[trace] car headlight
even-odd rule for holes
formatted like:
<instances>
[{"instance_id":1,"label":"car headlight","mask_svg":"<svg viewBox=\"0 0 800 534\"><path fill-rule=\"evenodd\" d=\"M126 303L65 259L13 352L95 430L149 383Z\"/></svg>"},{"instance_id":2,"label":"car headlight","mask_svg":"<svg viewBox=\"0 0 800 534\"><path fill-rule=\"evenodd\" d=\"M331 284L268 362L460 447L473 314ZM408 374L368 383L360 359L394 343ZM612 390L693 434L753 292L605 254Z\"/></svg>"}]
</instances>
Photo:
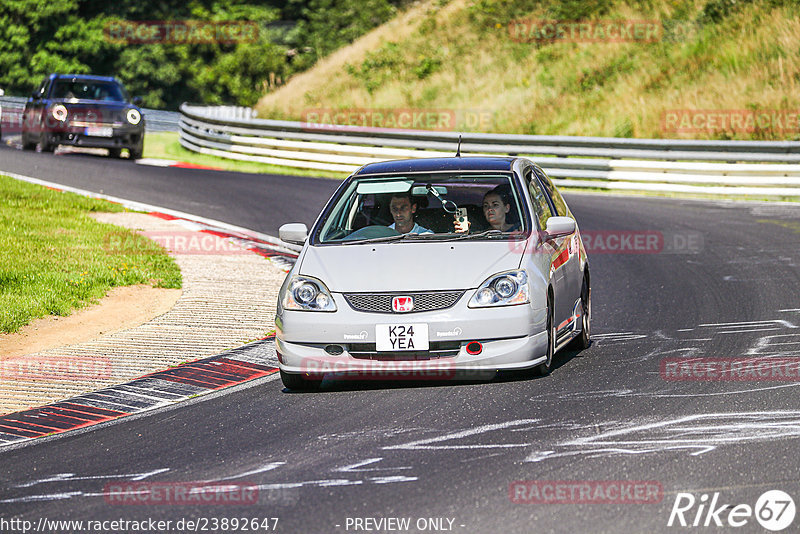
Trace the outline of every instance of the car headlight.
<instances>
[{"instance_id":1,"label":"car headlight","mask_svg":"<svg viewBox=\"0 0 800 534\"><path fill-rule=\"evenodd\" d=\"M138 125L141 120L141 115L138 110L134 109L129 109L127 112L126 117L129 123L133 125Z\"/></svg>"},{"instance_id":2,"label":"car headlight","mask_svg":"<svg viewBox=\"0 0 800 534\"><path fill-rule=\"evenodd\" d=\"M530 302L530 293L527 274L523 269L495 274L482 283L470 300L468 304L470 308L516 305Z\"/></svg>"},{"instance_id":3,"label":"car headlight","mask_svg":"<svg viewBox=\"0 0 800 534\"><path fill-rule=\"evenodd\" d=\"M287 310L314 311L332 312L337 310L335 303L328 289L321 281L311 277L303 276L295 276L288 285L282 298L282 307Z\"/></svg>"},{"instance_id":4,"label":"car headlight","mask_svg":"<svg viewBox=\"0 0 800 534\"><path fill-rule=\"evenodd\" d=\"M66 107L61 104L57 104L52 108L51 113L54 119L58 120L60 122L65 122L68 116L68 111Z\"/></svg>"}]
</instances>

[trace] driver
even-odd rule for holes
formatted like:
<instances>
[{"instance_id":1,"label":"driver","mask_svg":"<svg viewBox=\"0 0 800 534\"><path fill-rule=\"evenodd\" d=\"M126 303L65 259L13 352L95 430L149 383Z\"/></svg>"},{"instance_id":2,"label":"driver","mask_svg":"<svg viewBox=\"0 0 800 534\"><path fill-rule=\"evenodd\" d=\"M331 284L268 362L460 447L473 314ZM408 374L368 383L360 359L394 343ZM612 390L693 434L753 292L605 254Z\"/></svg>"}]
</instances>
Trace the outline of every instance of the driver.
<instances>
[{"instance_id":1,"label":"driver","mask_svg":"<svg viewBox=\"0 0 800 534\"><path fill-rule=\"evenodd\" d=\"M414 221L414 215L417 209L417 204L408 193L398 193L392 195L390 202L390 209L394 222L389 227L402 234L418 234L433 233L432 230L422 227Z\"/></svg>"}]
</instances>

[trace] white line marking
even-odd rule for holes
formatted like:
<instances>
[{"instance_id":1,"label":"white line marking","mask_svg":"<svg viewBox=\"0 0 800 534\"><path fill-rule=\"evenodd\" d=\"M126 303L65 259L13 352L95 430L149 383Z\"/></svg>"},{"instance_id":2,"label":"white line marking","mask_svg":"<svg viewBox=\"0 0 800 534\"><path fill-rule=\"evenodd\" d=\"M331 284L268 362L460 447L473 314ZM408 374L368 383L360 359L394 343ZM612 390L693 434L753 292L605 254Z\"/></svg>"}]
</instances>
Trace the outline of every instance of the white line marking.
<instances>
[{"instance_id":1,"label":"white line marking","mask_svg":"<svg viewBox=\"0 0 800 534\"><path fill-rule=\"evenodd\" d=\"M777 311L781 312L800 312L800 308L797 308L793 309L783 309Z\"/></svg>"},{"instance_id":2,"label":"white line marking","mask_svg":"<svg viewBox=\"0 0 800 534\"><path fill-rule=\"evenodd\" d=\"M315 486L324 487L337 486L360 485L364 482L360 480L340 479L325 479L323 480L305 481L301 482L287 483L277 483L263 484L256 486L259 490L282 489L299 488L305 486Z\"/></svg>"},{"instance_id":3,"label":"white line marking","mask_svg":"<svg viewBox=\"0 0 800 534\"><path fill-rule=\"evenodd\" d=\"M701 327L739 327L743 328L769 324L781 324L789 328L797 328L799 327L790 322L779 319L773 320L765 320L741 322L719 323L709 323L697 325Z\"/></svg>"},{"instance_id":4,"label":"white line marking","mask_svg":"<svg viewBox=\"0 0 800 534\"><path fill-rule=\"evenodd\" d=\"M361 467L379 462L384 458L371 458L361 462L334 469L337 472L364 472L368 471L391 470L413 469L409 466L378 468L369 468L361 469Z\"/></svg>"},{"instance_id":5,"label":"white line marking","mask_svg":"<svg viewBox=\"0 0 800 534\"><path fill-rule=\"evenodd\" d=\"M406 482L417 481L419 477L414 477L402 476L398 475L396 476L374 477L367 478L372 482L378 484L382 484L398 482Z\"/></svg>"},{"instance_id":6,"label":"white line marking","mask_svg":"<svg viewBox=\"0 0 800 534\"><path fill-rule=\"evenodd\" d=\"M769 412L741 412L698 414L639 425L635 425L562 442L558 445L564 447L577 447L581 450L569 450L556 453L549 451L545 454L534 452L528 455L525 461L536 462L552 457L582 455L592 456L608 452L632 454L683 449L696 449L691 455L699 455L713 450L718 446L733 443L759 442L767 440L800 438L800 411L773 411ZM636 439L638 434L644 439ZM601 446L598 450L593 446Z\"/></svg>"},{"instance_id":7,"label":"white line marking","mask_svg":"<svg viewBox=\"0 0 800 534\"><path fill-rule=\"evenodd\" d=\"M530 445L529 443L506 444L484 445L477 444L473 445L454 445L428 446L428 444L444 441L458 439L484 433L511 427L536 423L539 419L522 419L496 424L484 425L467 430L450 433L438 437L418 440L403 444L383 447L384 450L395 450L399 449L410 450L441 450L464 449L503 448L524 447Z\"/></svg>"},{"instance_id":8,"label":"white line marking","mask_svg":"<svg viewBox=\"0 0 800 534\"><path fill-rule=\"evenodd\" d=\"M737 330L725 331L721 331L715 332L718 334L729 334L738 333L755 332L770 331L777 330L781 330L781 328L776 327L774 328L761 328L746 330Z\"/></svg>"},{"instance_id":9,"label":"white line marking","mask_svg":"<svg viewBox=\"0 0 800 534\"><path fill-rule=\"evenodd\" d=\"M286 462L281 461L277 461L268 463L261 467L232 476L228 476L220 478L203 481L206 483L223 481L232 480L265 472L271 471L277 468L286 464Z\"/></svg>"},{"instance_id":10,"label":"white line marking","mask_svg":"<svg viewBox=\"0 0 800 534\"><path fill-rule=\"evenodd\" d=\"M83 495L83 492L68 492L66 493L60 493L41 495L37 495L0 500L0 503L17 503L28 502L47 501L69 499L73 497Z\"/></svg>"},{"instance_id":11,"label":"white line marking","mask_svg":"<svg viewBox=\"0 0 800 534\"><path fill-rule=\"evenodd\" d=\"M774 323L774 320L763 320L759 321L734 322L722 323L708 323L697 325L703 327L734 326L732 327L739 326L745 327L754 326L760 324L767 324Z\"/></svg>"},{"instance_id":12,"label":"white line marking","mask_svg":"<svg viewBox=\"0 0 800 534\"><path fill-rule=\"evenodd\" d=\"M783 384L775 386L757 388L745 390L728 391L709 393L685 394L677 394L657 393L647 394L644 396L661 397L696 397L717 396L730 395L742 393L751 393L771 390L776 389L780 389L788 387L796 387L800 386L800 383L793 383L791 384Z\"/></svg>"},{"instance_id":13,"label":"white line marking","mask_svg":"<svg viewBox=\"0 0 800 534\"><path fill-rule=\"evenodd\" d=\"M180 163L176 160L170 160L154 158L141 158L135 161L136 164L153 166L162 167L169 167L178 163Z\"/></svg>"},{"instance_id":14,"label":"white line marking","mask_svg":"<svg viewBox=\"0 0 800 534\"><path fill-rule=\"evenodd\" d=\"M127 479L133 481L139 481L154 475L169 471L169 468L161 468L152 471L141 473L113 475L77 476L73 473L64 473L56 474L46 478L39 479L16 485L17 488L27 487L31 487L35 485L53 482L85 480L112 479Z\"/></svg>"}]
</instances>

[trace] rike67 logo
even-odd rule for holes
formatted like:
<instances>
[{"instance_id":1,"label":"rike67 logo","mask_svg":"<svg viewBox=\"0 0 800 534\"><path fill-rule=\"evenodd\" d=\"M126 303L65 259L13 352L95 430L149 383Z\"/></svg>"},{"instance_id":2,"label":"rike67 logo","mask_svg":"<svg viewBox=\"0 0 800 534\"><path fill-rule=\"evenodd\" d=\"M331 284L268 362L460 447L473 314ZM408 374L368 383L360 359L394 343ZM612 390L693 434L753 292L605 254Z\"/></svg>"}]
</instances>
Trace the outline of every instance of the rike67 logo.
<instances>
[{"instance_id":1,"label":"rike67 logo","mask_svg":"<svg viewBox=\"0 0 800 534\"><path fill-rule=\"evenodd\" d=\"M795 504L791 496L780 490L769 490L761 495L757 500L754 507L744 503L735 505L722 502L720 498L720 493L716 491L713 495L703 494L698 497L693 494L681 492L677 494L666 526L695 527L742 527L750 523L753 518L765 529L775 532L783 530L792 524L796 511Z\"/></svg>"}]
</instances>

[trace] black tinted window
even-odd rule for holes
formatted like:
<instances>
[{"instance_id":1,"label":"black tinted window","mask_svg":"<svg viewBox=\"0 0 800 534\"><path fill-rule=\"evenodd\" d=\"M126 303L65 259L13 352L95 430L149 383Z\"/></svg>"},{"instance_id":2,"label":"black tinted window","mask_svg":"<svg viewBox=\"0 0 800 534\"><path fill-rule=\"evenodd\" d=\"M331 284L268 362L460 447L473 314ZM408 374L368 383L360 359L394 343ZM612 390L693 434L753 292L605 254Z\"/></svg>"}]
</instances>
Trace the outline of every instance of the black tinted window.
<instances>
[{"instance_id":1,"label":"black tinted window","mask_svg":"<svg viewBox=\"0 0 800 534\"><path fill-rule=\"evenodd\" d=\"M552 212L543 189L532 174L531 170L526 171L526 180L528 184L529 193L535 210L540 229L543 230L546 228L547 219L552 215Z\"/></svg>"},{"instance_id":2,"label":"black tinted window","mask_svg":"<svg viewBox=\"0 0 800 534\"><path fill-rule=\"evenodd\" d=\"M544 185L556 209L557 214L560 216L567 216L568 212L565 201L552 182L545 174L537 169L535 169L536 174Z\"/></svg>"},{"instance_id":3,"label":"black tinted window","mask_svg":"<svg viewBox=\"0 0 800 534\"><path fill-rule=\"evenodd\" d=\"M118 85L114 83L82 80L60 80L55 82L51 94L51 98L56 99L66 99L89 100L123 102L127 100L127 96L122 88Z\"/></svg>"}]
</instances>

